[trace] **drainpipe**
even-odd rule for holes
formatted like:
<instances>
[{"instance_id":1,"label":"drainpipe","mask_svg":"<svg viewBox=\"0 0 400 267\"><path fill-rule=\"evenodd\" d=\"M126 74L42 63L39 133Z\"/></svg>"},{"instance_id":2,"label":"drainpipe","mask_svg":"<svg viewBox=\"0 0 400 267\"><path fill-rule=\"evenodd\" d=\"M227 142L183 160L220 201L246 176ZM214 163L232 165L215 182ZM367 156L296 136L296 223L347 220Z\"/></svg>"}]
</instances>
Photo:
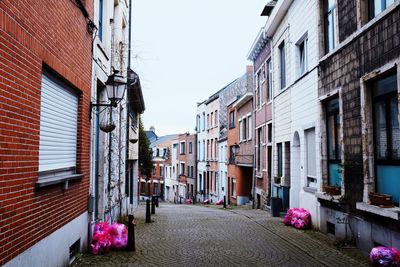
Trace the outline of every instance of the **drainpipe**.
<instances>
[{"instance_id":1,"label":"drainpipe","mask_svg":"<svg viewBox=\"0 0 400 267\"><path fill-rule=\"evenodd\" d=\"M133 189L133 185L129 183L133 183L133 178L132 176L130 180L129 173L130 173L129 168L130 167L129 160L129 139L130 117L130 105L129 98L130 94L128 89L127 87L126 108L126 133L125 148L126 146L125 153L125 183L128 183L129 186L125 186L125 191L126 189L125 195L128 196L128 192L130 193L129 197L132 199L133 190L130 192L130 189ZM128 71L130 70L131 64L131 42L132 20L132 0L129 0L129 21L128 44L128 55L127 74L128 76ZM129 213L128 204L127 206L127 216ZM133 204L133 201L129 201L130 204Z\"/></svg>"},{"instance_id":2,"label":"drainpipe","mask_svg":"<svg viewBox=\"0 0 400 267\"><path fill-rule=\"evenodd\" d=\"M99 113L98 111L99 107L96 108L95 135L95 165L94 176L95 174L94 181L94 195L95 193L94 201L95 217L95 221L98 217L98 206L99 198L98 200L99 194L99 187L98 183L99 169L99 133L100 135L99 126Z\"/></svg>"}]
</instances>

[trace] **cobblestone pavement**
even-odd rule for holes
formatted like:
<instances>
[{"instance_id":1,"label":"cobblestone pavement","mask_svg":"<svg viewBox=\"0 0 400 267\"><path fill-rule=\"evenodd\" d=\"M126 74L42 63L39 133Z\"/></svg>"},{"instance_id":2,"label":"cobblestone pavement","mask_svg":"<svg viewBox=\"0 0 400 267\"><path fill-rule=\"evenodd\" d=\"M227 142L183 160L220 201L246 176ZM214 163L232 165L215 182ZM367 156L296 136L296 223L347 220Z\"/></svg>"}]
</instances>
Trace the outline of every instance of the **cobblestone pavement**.
<instances>
[{"instance_id":1,"label":"cobblestone pavement","mask_svg":"<svg viewBox=\"0 0 400 267\"><path fill-rule=\"evenodd\" d=\"M271 218L267 212L258 210L209 208L196 205L176 205L163 203L156 210L156 215L152 217L153 223L149 224L144 224L144 206L140 205L135 215L137 219L136 236L136 252L111 252L106 255L96 256L85 254L77 259L74 266L336 266L368 266L367 258L358 252L336 249L326 236L314 231L301 231L283 225L280 218Z\"/></svg>"}]
</instances>

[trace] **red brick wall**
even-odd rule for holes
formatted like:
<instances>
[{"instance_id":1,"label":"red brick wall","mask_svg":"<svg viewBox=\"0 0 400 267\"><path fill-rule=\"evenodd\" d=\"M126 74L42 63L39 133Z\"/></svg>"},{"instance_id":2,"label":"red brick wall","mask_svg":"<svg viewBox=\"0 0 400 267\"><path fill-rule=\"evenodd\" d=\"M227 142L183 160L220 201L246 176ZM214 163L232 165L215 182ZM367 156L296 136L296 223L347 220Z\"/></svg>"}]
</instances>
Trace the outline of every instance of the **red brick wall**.
<instances>
[{"instance_id":1,"label":"red brick wall","mask_svg":"<svg viewBox=\"0 0 400 267\"><path fill-rule=\"evenodd\" d=\"M89 178L89 111L91 72L91 35L87 32L85 20L81 12L71 0L48 1L50 0L34 1L21 0L17 1L1 0L0 5L0 265L2 265L87 210ZM55 185L39 190L34 188L38 178L38 155L40 124L40 108L41 74L43 65L47 65L82 92L80 99L78 136L77 163L78 170L83 174L83 180L71 182L67 191L63 192L62 185ZM92 14L92 1L85 1L89 14Z\"/></svg>"}]
</instances>

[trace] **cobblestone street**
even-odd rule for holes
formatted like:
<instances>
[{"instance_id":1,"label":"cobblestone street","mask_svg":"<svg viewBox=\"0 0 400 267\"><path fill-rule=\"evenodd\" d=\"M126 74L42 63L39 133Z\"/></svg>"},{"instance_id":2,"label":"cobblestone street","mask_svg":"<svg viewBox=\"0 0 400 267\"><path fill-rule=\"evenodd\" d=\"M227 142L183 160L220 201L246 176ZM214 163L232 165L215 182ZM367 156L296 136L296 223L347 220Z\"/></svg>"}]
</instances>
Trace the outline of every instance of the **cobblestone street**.
<instances>
[{"instance_id":1,"label":"cobblestone street","mask_svg":"<svg viewBox=\"0 0 400 267\"><path fill-rule=\"evenodd\" d=\"M172 205L163 203L156 210L156 215L152 217L153 223L149 224L144 224L144 205L140 205L136 215L137 220L136 235L136 252L112 252L107 255L97 256L86 254L81 256L73 266L368 266L367 259L354 249L346 249L340 250L334 247L326 236L314 231L301 231L283 225L280 218L272 218L265 211L240 209L224 209L186 205Z\"/></svg>"}]
</instances>

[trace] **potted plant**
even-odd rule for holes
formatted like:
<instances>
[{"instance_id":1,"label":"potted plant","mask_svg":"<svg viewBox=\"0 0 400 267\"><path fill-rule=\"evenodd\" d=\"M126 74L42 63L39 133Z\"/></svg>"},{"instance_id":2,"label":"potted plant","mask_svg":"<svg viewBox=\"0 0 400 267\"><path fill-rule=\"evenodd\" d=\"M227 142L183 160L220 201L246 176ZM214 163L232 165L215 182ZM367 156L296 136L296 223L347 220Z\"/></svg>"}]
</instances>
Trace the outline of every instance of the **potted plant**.
<instances>
[{"instance_id":1,"label":"potted plant","mask_svg":"<svg viewBox=\"0 0 400 267\"><path fill-rule=\"evenodd\" d=\"M392 196L390 195L380 193L370 192L369 191L369 196L370 204L385 208L392 207L393 207L392 200Z\"/></svg>"},{"instance_id":2,"label":"potted plant","mask_svg":"<svg viewBox=\"0 0 400 267\"><path fill-rule=\"evenodd\" d=\"M281 177L279 176L275 176L274 179L274 183L276 184L280 184L281 182Z\"/></svg>"},{"instance_id":3,"label":"potted plant","mask_svg":"<svg viewBox=\"0 0 400 267\"><path fill-rule=\"evenodd\" d=\"M324 185L323 188L323 190L326 194L331 195L341 195L341 188L337 187L338 186Z\"/></svg>"}]
</instances>

